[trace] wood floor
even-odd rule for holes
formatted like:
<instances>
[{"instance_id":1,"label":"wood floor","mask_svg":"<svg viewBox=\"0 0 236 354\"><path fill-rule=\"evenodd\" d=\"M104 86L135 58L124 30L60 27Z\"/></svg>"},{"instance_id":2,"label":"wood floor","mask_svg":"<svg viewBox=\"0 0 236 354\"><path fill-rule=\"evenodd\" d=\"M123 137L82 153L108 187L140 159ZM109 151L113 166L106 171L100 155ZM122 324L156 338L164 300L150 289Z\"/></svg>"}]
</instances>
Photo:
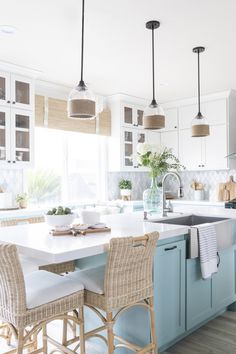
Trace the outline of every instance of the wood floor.
<instances>
[{"instance_id":1,"label":"wood floor","mask_svg":"<svg viewBox=\"0 0 236 354\"><path fill-rule=\"evenodd\" d=\"M207 324L166 351L162 354L232 354L236 353L236 312L232 312L228 311L221 316L213 320Z\"/></svg>"}]
</instances>

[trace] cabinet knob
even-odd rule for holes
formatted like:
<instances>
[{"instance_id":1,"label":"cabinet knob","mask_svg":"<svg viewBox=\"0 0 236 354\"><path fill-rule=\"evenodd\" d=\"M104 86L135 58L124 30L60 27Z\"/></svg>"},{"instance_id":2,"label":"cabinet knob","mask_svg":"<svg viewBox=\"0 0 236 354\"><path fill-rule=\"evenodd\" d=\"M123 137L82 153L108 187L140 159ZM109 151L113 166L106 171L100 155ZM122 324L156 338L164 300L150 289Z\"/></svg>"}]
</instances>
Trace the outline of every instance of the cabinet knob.
<instances>
[{"instance_id":1,"label":"cabinet knob","mask_svg":"<svg viewBox=\"0 0 236 354\"><path fill-rule=\"evenodd\" d=\"M13 101L12 100L12 104L15 104L17 102Z\"/></svg>"},{"instance_id":2,"label":"cabinet knob","mask_svg":"<svg viewBox=\"0 0 236 354\"><path fill-rule=\"evenodd\" d=\"M10 104L10 100L7 100L7 103Z\"/></svg>"},{"instance_id":3,"label":"cabinet knob","mask_svg":"<svg viewBox=\"0 0 236 354\"><path fill-rule=\"evenodd\" d=\"M14 161L11 162L16 163L15 159Z\"/></svg>"},{"instance_id":4,"label":"cabinet knob","mask_svg":"<svg viewBox=\"0 0 236 354\"><path fill-rule=\"evenodd\" d=\"M177 126L174 126L175 129L177 129Z\"/></svg>"},{"instance_id":5,"label":"cabinet knob","mask_svg":"<svg viewBox=\"0 0 236 354\"><path fill-rule=\"evenodd\" d=\"M6 162L10 163L12 161L9 160Z\"/></svg>"}]
</instances>

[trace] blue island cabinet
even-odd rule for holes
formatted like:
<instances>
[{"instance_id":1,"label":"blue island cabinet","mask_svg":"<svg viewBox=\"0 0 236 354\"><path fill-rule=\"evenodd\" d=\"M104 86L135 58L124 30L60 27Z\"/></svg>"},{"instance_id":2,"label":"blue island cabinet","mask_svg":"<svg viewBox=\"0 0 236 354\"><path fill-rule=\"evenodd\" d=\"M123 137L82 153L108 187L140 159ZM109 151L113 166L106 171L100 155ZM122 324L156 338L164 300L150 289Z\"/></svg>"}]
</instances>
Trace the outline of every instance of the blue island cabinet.
<instances>
[{"instance_id":1,"label":"blue island cabinet","mask_svg":"<svg viewBox=\"0 0 236 354\"><path fill-rule=\"evenodd\" d=\"M157 249L154 261L154 298L156 322L157 328L158 346L161 350L185 332L185 272L186 250L185 242L184 240L160 246Z\"/></svg>"},{"instance_id":2,"label":"blue island cabinet","mask_svg":"<svg viewBox=\"0 0 236 354\"><path fill-rule=\"evenodd\" d=\"M220 252L220 262L218 272L212 276L212 278L207 280L203 280L201 275L200 262L199 258L195 259L188 259L186 263L187 265L186 273L187 291L186 307L187 319L187 330L189 330L209 319L225 309L236 300L235 261L235 246L233 246Z\"/></svg>"}]
</instances>

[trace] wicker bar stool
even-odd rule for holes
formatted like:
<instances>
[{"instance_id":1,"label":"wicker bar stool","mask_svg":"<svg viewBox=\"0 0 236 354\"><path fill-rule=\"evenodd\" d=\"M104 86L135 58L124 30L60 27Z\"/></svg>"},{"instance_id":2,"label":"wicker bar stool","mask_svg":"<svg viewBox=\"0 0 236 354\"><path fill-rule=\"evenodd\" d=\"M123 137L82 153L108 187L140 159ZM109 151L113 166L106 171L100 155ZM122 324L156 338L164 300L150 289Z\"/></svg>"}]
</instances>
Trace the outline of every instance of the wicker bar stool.
<instances>
[{"instance_id":1,"label":"wicker bar stool","mask_svg":"<svg viewBox=\"0 0 236 354\"><path fill-rule=\"evenodd\" d=\"M6 352L6 354L22 354L24 349L32 350L29 353L42 353L47 354L48 341L61 351L70 354L74 354L74 351L69 349L65 344L66 340L65 326L63 329L63 337L62 344L47 335L47 324L57 319L61 319L65 324L69 320L77 323L80 327L80 337L75 338L79 341L81 354L85 354L84 341L83 304L84 302L84 288L82 284L66 277L62 277L58 275L45 271L36 271L24 277L18 256L17 250L15 245L6 244L0 246L0 318L8 324L17 342L17 348ZM43 343L41 348L37 348L37 336L42 331L43 337ZM74 312L74 316L66 314L70 312Z\"/></svg>"},{"instance_id":2,"label":"wicker bar stool","mask_svg":"<svg viewBox=\"0 0 236 354\"><path fill-rule=\"evenodd\" d=\"M86 339L94 336L103 339L108 346L108 353L113 354L115 349L121 347L126 347L138 354L151 353L158 354L154 315L153 294L153 278L152 274L153 264L153 258L159 233L155 232L139 237L133 237L115 238L111 239L107 262L106 266L99 267L82 271L77 271L66 276L83 283L85 288L85 305L95 312L102 321L104 325L85 334ZM131 343L116 335L113 331L114 325L120 314L132 307L137 305L146 307L150 313L150 325L151 342L143 348ZM107 339L98 332L107 330ZM118 344L113 343L115 339ZM101 311L106 312L104 315Z\"/></svg>"}]
</instances>

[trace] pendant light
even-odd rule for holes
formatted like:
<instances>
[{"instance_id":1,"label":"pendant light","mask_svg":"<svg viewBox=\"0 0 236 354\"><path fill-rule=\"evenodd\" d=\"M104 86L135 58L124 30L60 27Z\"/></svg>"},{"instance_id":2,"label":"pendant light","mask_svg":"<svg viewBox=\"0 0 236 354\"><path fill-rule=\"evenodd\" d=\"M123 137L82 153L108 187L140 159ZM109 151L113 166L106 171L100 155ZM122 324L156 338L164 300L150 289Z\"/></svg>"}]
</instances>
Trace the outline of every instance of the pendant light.
<instances>
[{"instance_id":1,"label":"pendant light","mask_svg":"<svg viewBox=\"0 0 236 354\"><path fill-rule=\"evenodd\" d=\"M197 53L198 57L198 113L196 117L192 120L192 137L204 137L209 135L210 133L209 125L207 119L202 115L200 105L200 53L204 52L206 48L202 47L196 47L192 49L194 53Z\"/></svg>"},{"instance_id":2,"label":"pendant light","mask_svg":"<svg viewBox=\"0 0 236 354\"><path fill-rule=\"evenodd\" d=\"M84 0L82 0L82 27L81 50L81 76L79 84L70 92L68 99L68 114L69 118L82 119L91 119L95 118L96 112L96 104L95 97L91 90L89 90L85 83L83 79L84 53Z\"/></svg>"},{"instance_id":3,"label":"pendant light","mask_svg":"<svg viewBox=\"0 0 236 354\"><path fill-rule=\"evenodd\" d=\"M152 75L153 93L153 97L150 105L146 107L144 111L143 122L144 129L161 129L165 127L165 117L164 112L162 108L157 102L155 96L155 66L154 39L154 30L160 27L160 22L155 20L151 20L153 21L148 21L146 24L146 28L152 31Z\"/></svg>"}]
</instances>

